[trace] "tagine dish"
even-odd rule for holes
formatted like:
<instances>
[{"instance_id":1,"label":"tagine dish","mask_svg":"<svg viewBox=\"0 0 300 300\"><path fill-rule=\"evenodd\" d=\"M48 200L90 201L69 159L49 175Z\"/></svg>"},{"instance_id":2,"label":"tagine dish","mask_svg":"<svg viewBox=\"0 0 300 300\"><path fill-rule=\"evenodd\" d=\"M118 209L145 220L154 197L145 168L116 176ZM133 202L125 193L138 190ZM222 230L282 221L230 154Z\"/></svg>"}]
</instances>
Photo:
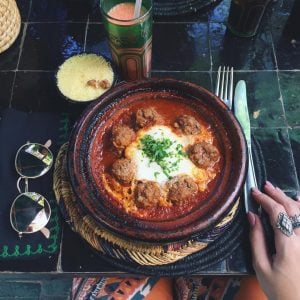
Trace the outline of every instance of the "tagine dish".
<instances>
[{"instance_id":1,"label":"tagine dish","mask_svg":"<svg viewBox=\"0 0 300 300\"><path fill-rule=\"evenodd\" d=\"M82 208L98 222L110 230L128 237L152 241L172 240L183 238L207 228L216 223L232 206L237 198L245 176L246 154L244 137L238 124L231 112L213 95L201 87L171 79L153 79L143 82L121 84L113 89L92 106L87 109L78 122L72 134L69 146L68 169L72 187Z\"/></svg>"}]
</instances>

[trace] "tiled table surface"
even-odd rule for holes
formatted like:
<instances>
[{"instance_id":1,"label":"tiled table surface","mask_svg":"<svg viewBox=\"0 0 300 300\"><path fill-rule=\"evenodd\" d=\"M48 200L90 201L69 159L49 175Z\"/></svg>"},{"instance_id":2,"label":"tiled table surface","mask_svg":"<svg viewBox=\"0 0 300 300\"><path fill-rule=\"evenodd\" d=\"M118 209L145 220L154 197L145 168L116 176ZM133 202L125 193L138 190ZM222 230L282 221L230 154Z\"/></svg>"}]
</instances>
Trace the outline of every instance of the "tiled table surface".
<instances>
[{"instance_id":1,"label":"tiled table surface","mask_svg":"<svg viewBox=\"0 0 300 300\"><path fill-rule=\"evenodd\" d=\"M161 77L173 77L194 82L212 90L216 75L216 71L219 65L229 65L235 68L235 80L244 79L247 84L251 126L254 134L261 146L266 166L267 178L291 196L299 195L300 161L300 9L299 1L279 0L271 3L264 18L257 36L253 38L240 38L232 36L226 29L226 22L230 0L224 0L214 7L191 15L176 17L155 17L153 37L153 69L152 76ZM66 113L77 116L79 111L61 98L56 89L54 81L55 70L67 58L74 54L85 51L110 56L99 11L85 1L49 0L16 0L22 16L22 25L19 37L10 49L0 55L0 109L13 108L20 111ZM246 273L250 271L250 260L241 246L230 258L207 271L207 273ZM79 261L76 266L67 267L62 271L88 274L102 272L119 271L103 262L97 266L93 265L94 255L87 249L83 249L89 256L84 265ZM73 247L86 248L66 227L67 242ZM80 258L80 254L70 253L70 262ZM12 267L12 271L23 271Z\"/></svg>"}]
</instances>

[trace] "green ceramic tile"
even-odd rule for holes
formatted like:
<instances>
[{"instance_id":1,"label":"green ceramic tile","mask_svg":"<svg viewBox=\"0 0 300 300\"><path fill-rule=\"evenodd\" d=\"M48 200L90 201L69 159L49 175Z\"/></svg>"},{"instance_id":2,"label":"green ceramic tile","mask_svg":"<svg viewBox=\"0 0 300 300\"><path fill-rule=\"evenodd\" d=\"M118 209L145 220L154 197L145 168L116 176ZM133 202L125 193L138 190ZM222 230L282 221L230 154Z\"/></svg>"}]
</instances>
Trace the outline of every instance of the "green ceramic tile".
<instances>
[{"instance_id":1,"label":"green ceramic tile","mask_svg":"<svg viewBox=\"0 0 300 300\"><path fill-rule=\"evenodd\" d=\"M17 0L16 2L20 13L22 22L24 22L28 20L29 13L31 4L31 2L27 0Z\"/></svg>"},{"instance_id":2,"label":"green ceramic tile","mask_svg":"<svg viewBox=\"0 0 300 300\"><path fill-rule=\"evenodd\" d=\"M18 67L19 70L51 70L56 71L58 67L68 58L83 51L85 36L86 24L82 23L74 23L62 22L60 23L29 23L27 27L20 59Z\"/></svg>"},{"instance_id":3,"label":"green ceramic tile","mask_svg":"<svg viewBox=\"0 0 300 300\"><path fill-rule=\"evenodd\" d=\"M102 24L93 24L89 23L87 30L86 43L85 51L88 53L94 53L99 55L103 55L109 58L111 58L111 53L106 36L106 33L104 29L104 25Z\"/></svg>"},{"instance_id":4,"label":"green ceramic tile","mask_svg":"<svg viewBox=\"0 0 300 300\"><path fill-rule=\"evenodd\" d=\"M295 1L296 3L297 1L289 0L278 0L276 1L271 1L270 6L269 4L267 13L271 15L273 19L274 23L275 22L277 21L277 17L281 15L286 15L290 13L293 7Z\"/></svg>"},{"instance_id":5,"label":"green ceramic tile","mask_svg":"<svg viewBox=\"0 0 300 300\"><path fill-rule=\"evenodd\" d=\"M215 70L217 69L219 65L223 64L223 56L226 52L226 26L224 23L212 22L209 25L210 37L209 35L210 41L210 46L212 59L213 69Z\"/></svg>"},{"instance_id":6,"label":"green ceramic tile","mask_svg":"<svg viewBox=\"0 0 300 300\"><path fill-rule=\"evenodd\" d=\"M8 107L10 103L11 98L12 84L13 86L14 76L15 76L14 72L0 72L0 83L1 81L0 88L0 109L3 109Z\"/></svg>"},{"instance_id":7,"label":"green ceramic tile","mask_svg":"<svg viewBox=\"0 0 300 300\"><path fill-rule=\"evenodd\" d=\"M250 116L251 126L254 127L280 127L285 126L285 121L278 83L277 76L276 72L234 72L234 81L235 85L239 80L245 80L247 89L247 93L248 107ZM216 74L214 71L213 78L213 82L217 81L216 80Z\"/></svg>"},{"instance_id":8,"label":"green ceramic tile","mask_svg":"<svg viewBox=\"0 0 300 300\"><path fill-rule=\"evenodd\" d=\"M276 48L281 45L279 45L283 40L283 36L287 34L287 30L290 25L291 17L292 19L294 14L298 20L299 13L298 15L299 10L300 9L296 6L299 5L299 1L292 1L280 0L278 1L273 1L271 9L268 9L267 13L270 19L272 26L272 30L273 40Z\"/></svg>"},{"instance_id":9,"label":"green ceramic tile","mask_svg":"<svg viewBox=\"0 0 300 300\"><path fill-rule=\"evenodd\" d=\"M22 23L19 34L18 35L16 39L13 43L8 49L3 52L1 52L0 59L0 70L15 70L17 67L22 40L25 36L26 34L26 30L23 23ZM1 45L3 45L2 41L1 40ZM4 32L1 37L1 39L4 34Z\"/></svg>"},{"instance_id":10,"label":"green ceramic tile","mask_svg":"<svg viewBox=\"0 0 300 300\"><path fill-rule=\"evenodd\" d=\"M41 287L40 283L36 282L37 283L29 282L7 281L3 282L4 281L0 282L0 296L6 299L10 297L31 299L39 299L39 296L41 291Z\"/></svg>"},{"instance_id":11,"label":"green ceramic tile","mask_svg":"<svg viewBox=\"0 0 300 300\"><path fill-rule=\"evenodd\" d=\"M297 190L298 186L298 182L295 168L294 167L294 160L291 148L287 129L254 129L254 135L258 141L262 150L267 176L267 180L271 181L274 185L279 187L284 190Z\"/></svg>"},{"instance_id":12,"label":"green ceramic tile","mask_svg":"<svg viewBox=\"0 0 300 300\"><path fill-rule=\"evenodd\" d=\"M228 65L233 67L238 70L274 70L276 67L275 58L273 49L271 31L260 31L254 38L243 38L232 35L226 28L225 24L219 23L210 23L209 27L210 33L210 40L213 70L217 69L219 65Z\"/></svg>"},{"instance_id":13,"label":"green ceramic tile","mask_svg":"<svg viewBox=\"0 0 300 300\"><path fill-rule=\"evenodd\" d=\"M199 85L211 91L212 91L211 77L209 72L154 72L156 71L152 72L152 77L160 77L173 78L198 84Z\"/></svg>"},{"instance_id":14,"label":"green ceramic tile","mask_svg":"<svg viewBox=\"0 0 300 300\"><path fill-rule=\"evenodd\" d=\"M292 127L295 126L300 126L300 84L299 86L300 78L300 72L298 71L292 72L279 72L280 85L282 94L284 107L287 121L288 125Z\"/></svg>"},{"instance_id":15,"label":"green ceramic tile","mask_svg":"<svg viewBox=\"0 0 300 300\"><path fill-rule=\"evenodd\" d=\"M298 182L300 179L300 128L296 128L298 129L291 129L289 130L289 134L291 142L291 144L294 160L298 178ZM300 190L298 190L299 192L300 194Z\"/></svg>"},{"instance_id":16,"label":"green ceramic tile","mask_svg":"<svg viewBox=\"0 0 300 300\"><path fill-rule=\"evenodd\" d=\"M53 296L45 295L41 295L41 298L39 299L46 300L67 300L71 298L65 295L57 295Z\"/></svg>"},{"instance_id":17,"label":"green ceramic tile","mask_svg":"<svg viewBox=\"0 0 300 300\"><path fill-rule=\"evenodd\" d=\"M228 17L230 4L231 1L229 0L222 0L219 5L217 5L214 9L209 11L209 20L212 22L226 22Z\"/></svg>"},{"instance_id":18,"label":"green ceramic tile","mask_svg":"<svg viewBox=\"0 0 300 300\"><path fill-rule=\"evenodd\" d=\"M154 71L209 71L211 67L208 33L208 23L156 23L153 27L153 44L152 67Z\"/></svg>"},{"instance_id":19,"label":"green ceramic tile","mask_svg":"<svg viewBox=\"0 0 300 300\"><path fill-rule=\"evenodd\" d=\"M48 280L44 280L40 283L42 283L42 290L41 292L44 297L47 296L53 296L51 297L57 296L68 295L70 292L71 287L72 283L72 278L55 278L57 279Z\"/></svg>"},{"instance_id":20,"label":"green ceramic tile","mask_svg":"<svg viewBox=\"0 0 300 300\"><path fill-rule=\"evenodd\" d=\"M27 296L21 297L1 297L0 295L0 300L17 300L15 299L22 300L40 300L42 299L38 296L34 297L25 297ZM60 300L59 298L58 300Z\"/></svg>"},{"instance_id":21,"label":"green ceramic tile","mask_svg":"<svg viewBox=\"0 0 300 300\"><path fill-rule=\"evenodd\" d=\"M287 14L282 15L276 16L276 20L278 21L272 23L272 27L271 29L273 42L276 50L279 47L283 40L283 36L285 32L285 26L287 26L288 19L289 15Z\"/></svg>"}]
</instances>

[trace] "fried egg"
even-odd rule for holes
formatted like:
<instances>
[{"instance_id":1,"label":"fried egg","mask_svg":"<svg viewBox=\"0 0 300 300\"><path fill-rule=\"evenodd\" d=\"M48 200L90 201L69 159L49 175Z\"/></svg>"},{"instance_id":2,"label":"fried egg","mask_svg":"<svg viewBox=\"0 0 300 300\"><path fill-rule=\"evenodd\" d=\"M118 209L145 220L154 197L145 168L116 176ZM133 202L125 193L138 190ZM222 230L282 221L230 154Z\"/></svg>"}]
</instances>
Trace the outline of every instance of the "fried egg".
<instances>
[{"instance_id":1,"label":"fried egg","mask_svg":"<svg viewBox=\"0 0 300 300\"><path fill-rule=\"evenodd\" d=\"M199 168L196 167L188 157L186 151L188 146L194 142L194 137L183 135L177 135L172 129L167 126L161 125L156 125L149 128L138 130L136 140L125 149L125 156L133 161L136 166L136 180L147 180L154 181L161 185L165 184L170 179L178 175L190 175L196 182L199 175ZM155 159L155 155L157 151L162 151L163 155L163 159ZM145 141L148 141L150 148L146 148L147 145ZM155 152L155 146L158 148ZM149 155L149 152L154 155Z\"/></svg>"}]
</instances>

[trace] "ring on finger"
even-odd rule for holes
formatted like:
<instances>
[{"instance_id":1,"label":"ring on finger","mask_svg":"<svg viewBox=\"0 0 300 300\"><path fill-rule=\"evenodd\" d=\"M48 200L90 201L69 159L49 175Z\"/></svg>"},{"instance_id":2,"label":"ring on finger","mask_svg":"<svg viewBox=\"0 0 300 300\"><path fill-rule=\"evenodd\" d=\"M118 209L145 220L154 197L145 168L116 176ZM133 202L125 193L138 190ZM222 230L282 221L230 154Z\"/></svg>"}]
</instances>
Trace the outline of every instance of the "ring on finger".
<instances>
[{"instance_id":1,"label":"ring on finger","mask_svg":"<svg viewBox=\"0 0 300 300\"><path fill-rule=\"evenodd\" d=\"M293 225L291 220L287 214L283 212L280 212L278 215L276 224L275 226L284 234L289 237L290 236L293 234Z\"/></svg>"},{"instance_id":2,"label":"ring on finger","mask_svg":"<svg viewBox=\"0 0 300 300\"><path fill-rule=\"evenodd\" d=\"M292 223L292 227L295 228L299 228L300 226L300 214L297 215L291 216L290 215L290 219Z\"/></svg>"}]
</instances>

